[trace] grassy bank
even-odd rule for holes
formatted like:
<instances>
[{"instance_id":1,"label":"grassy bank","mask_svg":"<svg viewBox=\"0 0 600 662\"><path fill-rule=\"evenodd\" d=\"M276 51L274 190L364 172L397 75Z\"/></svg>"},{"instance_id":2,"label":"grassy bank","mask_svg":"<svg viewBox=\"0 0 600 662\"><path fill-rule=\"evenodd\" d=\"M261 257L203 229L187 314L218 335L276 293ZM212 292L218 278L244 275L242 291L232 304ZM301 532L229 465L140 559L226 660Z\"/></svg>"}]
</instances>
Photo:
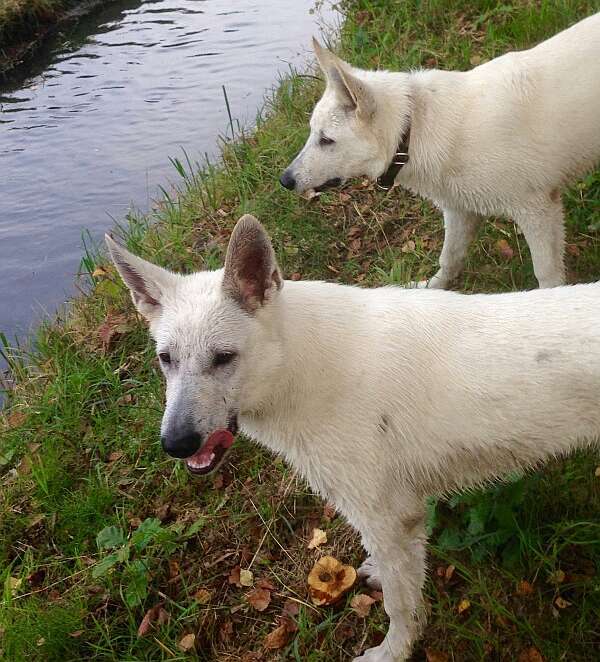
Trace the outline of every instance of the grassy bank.
<instances>
[{"instance_id":1,"label":"grassy bank","mask_svg":"<svg viewBox=\"0 0 600 662\"><path fill-rule=\"evenodd\" d=\"M99 4L93 0L1 0L0 5L0 73L12 67L35 48L36 44L40 42L50 30L66 18L71 11Z\"/></svg>"},{"instance_id":2,"label":"grassy bank","mask_svg":"<svg viewBox=\"0 0 600 662\"><path fill-rule=\"evenodd\" d=\"M74 303L68 316L40 330L29 368L12 358L17 383L1 416L0 469L0 659L211 660L343 660L381 639L387 625L378 594L366 618L351 608L352 597L367 590L358 586L336 607L316 608L307 599L306 577L316 557L325 552L356 566L364 556L356 537L343 520L313 496L283 463L243 439L238 441L225 469L210 479L198 482L160 452L158 440L163 388L150 341L114 271L102 256L89 253L83 263L90 295ZM431 506L432 552L428 586L429 624L415 652L414 660L597 660L600 654L600 478L595 474L600 459L590 453L553 463L541 473ZM385 196L366 183L307 202L278 187L277 176L306 138L308 114L323 86L310 75L281 80L254 132L225 147L222 166L201 168L175 161L182 177L180 191L166 193L153 216L127 219L120 231L130 250L177 270L220 267L230 229L243 212L254 212L271 231L281 265L289 278L325 278L371 286L415 280L433 274L444 235L439 214L432 206L397 189ZM591 0L496 3L486 0L416 1L356 0L345 5L347 18L340 35L340 53L358 65L397 68L428 66L463 69L508 50L540 40L595 10ZM469 255L468 268L459 285L463 291L505 291L536 286L526 243L506 218L486 224ZM598 279L600 272L600 173L593 173L566 193L569 279L574 282ZM314 526L326 530L327 540L318 550L307 549ZM253 589L249 584L239 570L251 570Z\"/></svg>"}]
</instances>

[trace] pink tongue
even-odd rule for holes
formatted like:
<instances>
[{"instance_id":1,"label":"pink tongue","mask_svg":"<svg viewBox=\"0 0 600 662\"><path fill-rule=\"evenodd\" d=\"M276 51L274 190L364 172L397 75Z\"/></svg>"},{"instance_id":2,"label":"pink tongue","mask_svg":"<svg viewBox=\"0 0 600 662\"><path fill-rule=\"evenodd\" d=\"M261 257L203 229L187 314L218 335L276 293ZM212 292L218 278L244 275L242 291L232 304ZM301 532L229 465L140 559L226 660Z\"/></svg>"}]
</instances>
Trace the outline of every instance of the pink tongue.
<instances>
[{"instance_id":1,"label":"pink tongue","mask_svg":"<svg viewBox=\"0 0 600 662\"><path fill-rule=\"evenodd\" d=\"M228 429L219 429L211 434L201 448L192 458L197 461L207 461L219 446L225 449L229 448L234 442L234 436Z\"/></svg>"}]
</instances>

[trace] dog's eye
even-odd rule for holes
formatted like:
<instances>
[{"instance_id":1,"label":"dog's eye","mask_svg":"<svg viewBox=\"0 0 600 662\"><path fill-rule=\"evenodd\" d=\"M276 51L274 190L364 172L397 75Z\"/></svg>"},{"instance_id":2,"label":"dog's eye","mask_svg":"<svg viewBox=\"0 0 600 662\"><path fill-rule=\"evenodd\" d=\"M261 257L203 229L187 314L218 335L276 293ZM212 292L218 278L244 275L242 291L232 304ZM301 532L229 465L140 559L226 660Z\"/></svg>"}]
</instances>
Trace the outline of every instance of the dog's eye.
<instances>
[{"instance_id":1,"label":"dog's eye","mask_svg":"<svg viewBox=\"0 0 600 662\"><path fill-rule=\"evenodd\" d=\"M170 364L171 362L171 358L170 353L166 352L160 352L158 355L160 361L165 364Z\"/></svg>"},{"instance_id":2,"label":"dog's eye","mask_svg":"<svg viewBox=\"0 0 600 662\"><path fill-rule=\"evenodd\" d=\"M331 145L335 143L335 141L334 140L325 136L321 136L319 142L320 146Z\"/></svg>"},{"instance_id":3,"label":"dog's eye","mask_svg":"<svg viewBox=\"0 0 600 662\"><path fill-rule=\"evenodd\" d=\"M215 367L218 366L223 366L231 363L236 356L236 352L217 352L214 357L213 363Z\"/></svg>"}]
</instances>

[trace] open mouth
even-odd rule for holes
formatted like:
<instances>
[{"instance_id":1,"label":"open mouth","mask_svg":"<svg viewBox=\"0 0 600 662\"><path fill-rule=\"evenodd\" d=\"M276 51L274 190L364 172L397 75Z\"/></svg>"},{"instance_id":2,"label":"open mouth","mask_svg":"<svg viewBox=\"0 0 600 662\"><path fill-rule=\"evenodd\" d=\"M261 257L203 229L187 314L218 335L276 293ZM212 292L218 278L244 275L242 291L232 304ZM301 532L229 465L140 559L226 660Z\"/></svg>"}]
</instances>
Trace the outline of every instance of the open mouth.
<instances>
[{"instance_id":1,"label":"open mouth","mask_svg":"<svg viewBox=\"0 0 600 662\"><path fill-rule=\"evenodd\" d=\"M187 467L190 472L195 475L206 475L211 473L219 466L234 442L234 434L228 429L219 429L212 433L197 452L184 460Z\"/></svg>"},{"instance_id":2,"label":"open mouth","mask_svg":"<svg viewBox=\"0 0 600 662\"><path fill-rule=\"evenodd\" d=\"M314 188L315 192L321 192L334 187L340 186L342 182L341 178L333 178L328 180L323 184L319 186Z\"/></svg>"}]
</instances>

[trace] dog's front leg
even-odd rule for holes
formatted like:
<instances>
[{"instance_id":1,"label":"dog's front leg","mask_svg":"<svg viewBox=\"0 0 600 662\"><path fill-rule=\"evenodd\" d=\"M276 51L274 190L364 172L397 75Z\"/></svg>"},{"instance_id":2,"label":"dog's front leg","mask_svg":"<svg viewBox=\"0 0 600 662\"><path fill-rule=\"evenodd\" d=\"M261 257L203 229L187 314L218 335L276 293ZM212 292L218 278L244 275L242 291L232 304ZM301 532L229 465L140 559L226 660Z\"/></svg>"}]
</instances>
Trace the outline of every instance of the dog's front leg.
<instances>
[{"instance_id":1,"label":"dog's front leg","mask_svg":"<svg viewBox=\"0 0 600 662\"><path fill-rule=\"evenodd\" d=\"M480 216L471 212L443 209L445 232L444 242L440 258L440 270L428 281L423 281L419 286L443 289L447 288L462 272L469 245L475 237L482 220Z\"/></svg>"},{"instance_id":2,"label":"dog's front leg","mask_svg":"<svg viewBox=\"0 0 600 662\"><path fill-rule=\"evenodd\" d=\"M371 550L371 556L368 560L371 578L379 577L383 589L384 608L390 619L388 632L384 640L379 646L369 649L359 657L355 658L354 662L401 662L409 658L414 640L418 636L423 617L422 591L425 578L425 556L426 536L423 512L408 515L404 514L403 518L390 517L371 524L363 537L366 544Z\"/></svg>"}]
</instances>

